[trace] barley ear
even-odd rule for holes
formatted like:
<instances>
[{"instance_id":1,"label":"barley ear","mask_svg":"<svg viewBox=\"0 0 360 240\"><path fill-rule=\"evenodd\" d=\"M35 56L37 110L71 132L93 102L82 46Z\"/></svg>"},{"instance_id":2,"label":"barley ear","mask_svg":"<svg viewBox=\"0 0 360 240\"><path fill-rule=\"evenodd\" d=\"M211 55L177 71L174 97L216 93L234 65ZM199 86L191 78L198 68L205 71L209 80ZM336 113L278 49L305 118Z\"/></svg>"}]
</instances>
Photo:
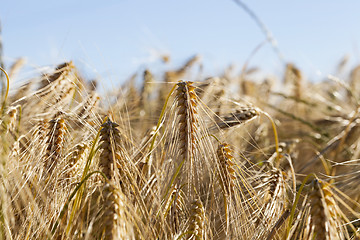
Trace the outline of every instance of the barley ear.
<instances>
[{"instance_id":1,"label":"barley ear","mask_svg":"<svg viewBox=\"0 0 360 240\"><path fill-rule=\"evenodd\" d=\"M186 239L190 240L191 239L201 240L205 238L205 214L204 207L202 203L199 199L196 199L192 204L190 212L189 226L188 231L188 235Z\"/></svg>"},{"instance_id":2,"label":"barley ear","mask_svg":"<svg viewBox=\"0 0 360 240\"><path fill-rule=\"evenodd\" d=\"M54 119L49 122L49 130L48 134L46 158L45 169L48 175L50 175L60 160L62 156L62 152L65 141L65 138L67 129L64 118L56 118L58 119Z\"/></svg>"},{"instance_id":3,"label":"barley ear","mask_svg":"<svg viewBox=\"0 0 360 240\"><path fill-rule=\"evenodd\" d=\"M181 159L185 159L187 161L191 161L197 144L196 140L195 133L198 129L197 104L195 92L195 88L192 84L192 82L186 82L180 81L177 85L177 102L178 110L179 134L180 134L179 138L180 146L182 146L179 154Z\"/></svg>"},{"instance_id":4,"label":"barley ear","mask_svg":"<svg viewBox=\"0 0 360 240\"><path fill-rule=\"evenodd\" d=\"M106 240L127 239L134 239L134 235L131 222L128 220L125 203L125 198L122 192L112 183L106 183L102 189L103 201L100 202L101 206L100 210L99 217L95 223L96 232L98 232L97 237L102 237L100 238Z\"/></svg>"},{"instance_id":5,"label":"barley ear","mask_svg":"<svg viewBox=\"0 0 360 240\"><path fill-rule=\"evenodd\" d=\"M236 180L234 165L234 157L232 156L232 152L229 145L225 143L221 143L223 144L220 144L217 150L217 154L219 162L220 170L220 183L226 195L231 195L229 194L233 191L234 183L235 178Z\"/></svg>"},{"instance_id":6,"label":"barley ear","mask_svg":"<svg viewBox=\"0 0 360 240\"><path fill-rule=\"evenodd\" d=\"M100 156L100 160L99 165L105 175L109 180L118 177L116 167L116 161L119 156L117 152L118 148L118 141L120 141L120 133L117 127L119 126L117 123L113 122L109 118L106 122L102 124L102 128L100 131L100 142L101 140L100 148L102 152Z\"/></svg>"},{"instance_id":7,"label":"barley ear","mask_svg":"<svg viewBox=\"0 0 360 240\"><path fill-rule=\"evenodd\" d=\"M313 189L310 195L310 199L311 209L310 213L311 215L311 222L312 230L317 239L331 240L332 239L342 239L337 229L336 222L335 223L337 216L333 209L335 204L330 191L328 191L324 184L321 180L315 179L312 183Z\"/></svg>"}]
</instances>

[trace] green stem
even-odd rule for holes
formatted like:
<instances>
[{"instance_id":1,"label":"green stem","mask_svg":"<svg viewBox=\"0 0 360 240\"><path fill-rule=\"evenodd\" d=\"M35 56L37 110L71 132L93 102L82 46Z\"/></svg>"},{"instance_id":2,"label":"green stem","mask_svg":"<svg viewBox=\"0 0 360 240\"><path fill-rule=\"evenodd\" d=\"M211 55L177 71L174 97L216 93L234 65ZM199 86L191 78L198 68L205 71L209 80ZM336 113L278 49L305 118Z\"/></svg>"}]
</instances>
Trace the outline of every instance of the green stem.
<instances>
[{"instance_id":1,"label":"green stem","mask_svg":"<svg viewBox=\"0 0 360 240\"><path fill-rule=\"evenodd\" d=\"M279 144L278 135L275 123L271 116L267 113L263 111L261 112L270 120L273 130L275 140L276 156L276 163L275 165L277 168L280 163L280 159Z\"/></svg>"},{"instance_id":2,"label":"green stem","mask_svg":"<svg viewBox=\"0 0 360 240\"><path fill-rule=\"evenodd\" d=\"M162 121L164 116L168 101L169 101L170 97L174 91L177 85L176 83L172 88L169 94L166 99L160 115L156 128L155 133L152 140L149 153L146 159L146 163L150 162L149 161L150 156L151 152L153 149L155 144L156 138L158 134Z\"/></svg>"},{"instance_id":3,"label":"green stem","mask_svg":"<svg viewBox=\"0 0 360 240\"><path fill-rule=\"evenodd\" d=\"M285 239L287 239L290 233L290 231L293 221L295 213L296 207L300 198L300 196L305 185L309 178L312 176L316 177L312 172L311 174L307 175L303 181L299 189L299 190L296 195L295 200L292 207L288 224L288 227L287 227Z\"/></svg>"},{"instance_id":4,"label":"green stem","mask_svg":"<svg viewBox=\"0 0 360 240\"><path fill-rule=\"evenodd\" d=\"M99 171L94 171L85 176L82 180L73 191L70 195L67 201L63 207L61 211L57 220L54 225L51 229L51 234L54 235L60 222L64 215L66 210L67 210L71 200L80 189L85 182L86 182L89 177L96 173L98 173L104 177L105 181L109 181L108 180L104 173L103 173Z\"/></svg>"},{"instance_id":5,"label":"green stem","mask_svg":"<svg viewBox=\"0 0 360 240\"><path fill-rule=\"evenodd\" d=\"M4 112L5 107L9 91L9 86L10 82L9 77L7 73L4 69L0 67L0 70L5 74L7 81L7 85L4 99L2 105L1 110L1 114L5 113Z\"/></svg>"}]
</instances>

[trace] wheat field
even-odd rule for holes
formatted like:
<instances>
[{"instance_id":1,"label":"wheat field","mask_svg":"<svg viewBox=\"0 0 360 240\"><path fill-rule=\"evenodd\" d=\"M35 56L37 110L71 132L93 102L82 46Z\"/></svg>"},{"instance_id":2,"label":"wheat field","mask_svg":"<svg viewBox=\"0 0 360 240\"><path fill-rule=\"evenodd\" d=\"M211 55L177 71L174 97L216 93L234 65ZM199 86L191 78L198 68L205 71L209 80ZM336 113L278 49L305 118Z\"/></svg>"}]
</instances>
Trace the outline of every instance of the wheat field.
<instances>
[{"instance_id":1,"label":"wheat field","mask_svg":"<svg viewBox=\"0 0 360 240\"><path fill-rule=\"evenodd\" d=\"M11 88L15 72L21 68L21 61L16 62L7 70L8 74L4 79L1 98L0 197L0 239L228 239L326 239L360 239L360 192L358 186L360 182L360 127L360 67L354 68L345 80L332 76L317 83L306 81L301 70L292 64L287 64L282 79L268 79L253 81L252 75L259 70L243 68L240 73L227 68L221 76L203 77L194 73L193 69L201 64L200 57L194 56L177 69L171 69L159 75L153 74L149 68L119 87L107 92L100 92L96 82L84 78L72 62L63 63L30 79L26 79L15 89ZM141 84L136 84L136 79L141 80Z\"/></svg>"}]
</instances>

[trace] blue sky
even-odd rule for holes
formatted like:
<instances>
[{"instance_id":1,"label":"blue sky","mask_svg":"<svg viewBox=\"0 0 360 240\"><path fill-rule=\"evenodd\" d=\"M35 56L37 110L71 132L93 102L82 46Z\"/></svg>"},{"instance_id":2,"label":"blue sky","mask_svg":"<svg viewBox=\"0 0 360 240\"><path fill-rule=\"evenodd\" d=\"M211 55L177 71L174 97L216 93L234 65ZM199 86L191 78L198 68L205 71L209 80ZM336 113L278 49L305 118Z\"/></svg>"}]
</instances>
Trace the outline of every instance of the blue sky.
<instances>
[{"instance_id":1,"label":"blue sky","mask_svg":"<svg viewBox=\"0 0 360 240\"><path fill-rule=\"evenodd\" d=\"M36 68L41 66L58 64L66 60L73 60L87 77L100 77L106 81L116 83L124 81L133 73L147 67L158 69L161 64L159 58L160 54L170 54L172 60L169 67L176 67L194 54L201 54L207 74L218 74L228 65L233 63L240 69L253 50L265 40L265 36L248 14L235 4L233 0L125 0L87 1L71 1L9 0L1 4L0 13L5 60L8 65L18 57L26 57L28 66ZM336 65L343 56L349 54L351 66L360 63L360 33L359 29L360 17L360 1L328 1L324 0L310 1L262 0L244 2L254 11L272 33L286 61L294 62L311 78L323 78L329 73L334 73ZM260 66L265 73L280 75L283 70L283 65L269 44L265 44L251 59L250 66Z\"/></svg>"}]
</instances>

